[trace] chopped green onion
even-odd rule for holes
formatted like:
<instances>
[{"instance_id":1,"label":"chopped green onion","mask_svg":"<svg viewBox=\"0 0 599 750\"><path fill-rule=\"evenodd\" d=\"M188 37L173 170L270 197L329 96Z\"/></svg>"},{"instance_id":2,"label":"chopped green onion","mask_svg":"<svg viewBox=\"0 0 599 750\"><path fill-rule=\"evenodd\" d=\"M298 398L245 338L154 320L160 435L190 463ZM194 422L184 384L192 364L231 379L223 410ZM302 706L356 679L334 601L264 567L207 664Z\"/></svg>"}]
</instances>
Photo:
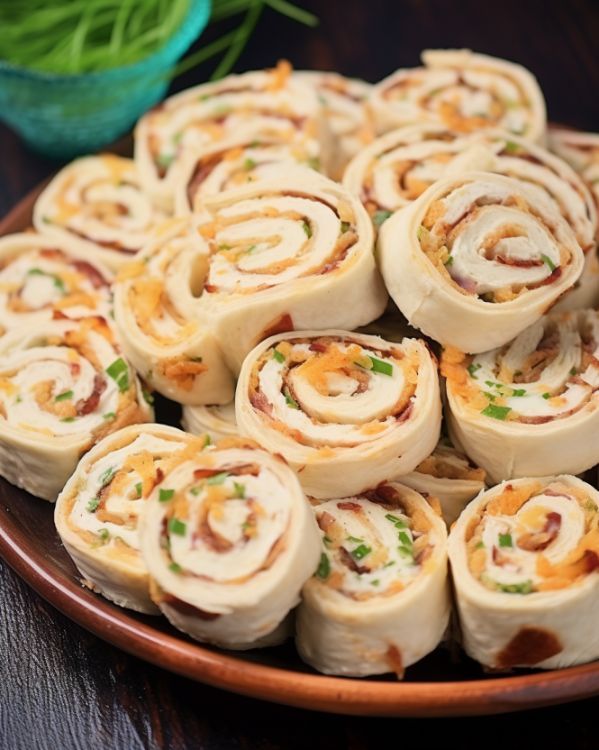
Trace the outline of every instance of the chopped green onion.
<instances>
[{"instance_id":1,"label":"chopped green onion","mask_svg":"<svg viewBox=\"0 0 599 750\"><path fill-rule=\"evenodd\" d=\"M137 498L138 499L142 497L142 482L139 482L135 484L135 486Z\"/></svg>"},{"instance_id":2,"label":"chopped green onion","mask_svg":"<svg viewBox=\"0 0 599 750\"><path fill-rule=\"evenodd\" d=\"M550 399L551 398L551 394L548 392L546 392L542 394L542 398L546 400Z\"/></svg>"},{"instance_id":3,"label":"chopped green onion","mask_svg":"<svg viewBox=\"0 0 599 750\"><path fill-rule=\"evenodd\" d=\"M187 528L187 524L184 522L174 517L169 520L168 528L171 533L181 536L185 535Z\"/></svg>"},{"instance_id":4,"label":"chopped green onion","mask_svg":"<svg viewBox=\"0 0 599 750\"><path fill-rule=\"evenodd\" d=\"M285 361L285 357L279 350L275 348L273 351L273 357L277 362L282 363Z\"/></svg>"},{"instance_id":5,"label":"chopped green onion","mask_svg":"<svg viewBox=\"0 0 599 750\"><path fill-rule=\"evenodd\" d=\"M508 153L515 153L519 151L520 146L516 143L512 141L508 141L505 143L504 150Z\"/></svg>"},{"instance_id":6,"label":"chopped green onion","mask_svg":"<svg viewBox=\"0 0 599 750\"><path fill-rule=\"evenodd\" d=\"M346 539L351 542L360 544L361 543L363 542L363 539L352 536L347 536Z\"/></svg>"},{"instance_id":7,"label":"chopped green onion","mask_svg":"<svg viewBox=\"0 0 599 750\"><path fill-rule=\"evenodd\" d=\"M468 367L467 369L470 375L473 379L478 379L475 374L480 368L481 370L482 365L478 363L471 363Z\"/></svg>"},{"instance_id":8,"label":"chopped green onion","mask_svg":"<svg viewBox=\"0 0 599 750\"><path fill-rule=\"evenodd\" d=\"M372 551L371 547L364 544L360 544L357 548L352 551L351 553L353 557L359 560L363 559L366 556Z\"/></svg>"},{"instance_id":9,"label":"chopped green onion","mask_svg":"<svg viewBox=\"0 0 599 750\"><path fill-rule=\"evenodd\" d=\"M175 493L175 489L165 489L161 488L159 491L159 502L166 502L171 500Z\"/></svg>"},{"instance_id":10,"label":"chopped green onion","mask_svg":"<svg viewBox=\"0 0 599 750\"><path fill-rule=\"evenodd\" d=\"M404 546L409 547L413 544L412 540L408 534L408 533L404 531L400 531L398 535L399 540Z\"/></svg>"},{"instance_id":11,"label":"chopped green onion","mask_svg":"<svg viewBox=\"0 0 599 750\"><path fill-rule=\"evenodd\" d=\"M97 510L98 507L100 502L100 498L99 497L95 497L88 502L86 508L88 512L93 513Z\"/></svg>"},{"instance_id":12,"label":"chopped green onion","mask_svg":"<svg viewBox=\"0 0 599 750\"><path fill-rule=\"evenodd\" d=\"M311 238L313 233L310 225L307 221L303 221L302 224L303 229L307 237L307 238Z\"/></svg>"},{"instance_id":13,"label":"chopped green onion","mask_svg":"<svg viewBox=\"0 0 599 750\"><path fill-rule=\"evenodd\" d=\"M507 417L511 410L511 408L497 405L490 403L480 413L484 415L498 420L505 421Z\"/></svg>"},{"instance_id":14,"label":"chopped green onion","mask_svg":"<svg viewBox=\"0 0 599 750\"><path fill-rule=\"evenodd\" d=\"M393 368L392 364L371 356L370 359L372 363L372 371L389 376L393 376Z\"/></svg>"},{"instance_id":15,"label":"chopped green onion","mask_svg":"<svg viewBox=\"0 0 599 750\"><path fill-rule=\"evenodd\" d=\"M108 529L104 528L103 528L99 530L98 535L100 539L103 543L105 543L109 540L110 536Z\"/></svg>"},{"instance_id":16,"label":"chopped green onion","mask_svg":"<svg viewBox=\"0 0 599 750\"><path fill-rule=\"evenodd\" d=\"M108 412L103 415L103 419L106 420L113 420L117 417L116 416L115 412Z\"/></svg>"},{"instance_id":17,"label":"chopped green onion","mask_svg":"<svg viewBox=\"0 0 599 750\"><path fill-rule=\"evenodd\" d=\"M498 590L503 592L512 594L527 594L531 592L533 587L533 584L531 580L528 580L521 583L515 584L496 584Z\"/></svg>"},{"instance_id":18,"label":"chopped green onion","mask_svg":"<svg viewBox=\"0 0 599 750\"><path fill-rule=\"evenodd\" d=\"M58 402L71 399L73 398L74 392L70 390L61 393L55 397L55 401Z\"/></svg>"},{"instance_id":19,"label":"chopped green onion","mask_svg":"<svg viewBox=\"0 0 599 750\"><path fill-rule=\"evenodd\" d=\"M99 479L101 486L103 487L110 483L114 476L116 472L115 467L110 467L104 471L101 475Z\"/></svg>"},{"instance_id":20,"label":"chopped green onion","mask_svg":"<svg viewBox=\"0 0 599 750\"><path fill-rule=\"evenodd\" d=\"M255 168L256 166L256 161L250 158L246 158L243 164L243 168L245 171L249 171Z\"/></svg>"},{"instance_id":21,"label":"chopped green onion","mask_svg":"<svg viewBox=\"0 0 599 750\"><path fill-rule=\"evenodd\" d=\"M75 417L69 416L71 417L66 417L61 419L60 421L64 423L71 423L75 421Z\"/></svg>"},{"instance_id":22,"label":"chopped green onion","mask_svg":"<svg viewBox=\"0 0 599 750\"><path fill-rule=\"evenodd\" d=\"M205 483L208 485L219 485L223 484L226 479L230 474L227 472L221 472L207 478Z\"/></svg>"},{"instance_id":23,"label":"chopped green onion","mask_svg":"<svg viewBox=\"0 0 599 750\"><path fill-rule=\"evenodd\" d=\"M550 258L546 255L541 253L541 257L544 263L547 265L551 272L555 271L556 267L556 266Z\"/></svg>"},{"instance_id":24,"label":"chopped green onion","mask_svg":"<svg viewBox=\"0 0 599 750\"><path fill-rule=\"evenodd\" d=\"M129 388L129 371L127 363L121 358L117 358L106 370L107 374L115 381L121 393L127 391Z\"/></svg>"},{"instance_id":25,"label":"chopped green onion","mask_svg":"<svg viewBox=\"0 0 599 750\"><path fill-rule=\"evenodd\" d=\"M145 389L142 388L142 395L147 404L152 405L154 404L154 396L150 392Z\"/></svg>"},{"instance_id":26,"label":"chopped green onion","mask_svg":"<svg viewBox=\"0 0 599 750\"><path fill-rule=\"evenodd\" d=\"M324 580L330 575L330 562L328 557L324 551L321 555L318 567L315 574L318 577Z\"/></svg>"},{"instance_id":27,"label":"chopped green onion","mask_svg":"<svg viewBox=\"0 0 599 750\"><path fill-rule=\"evenodd\" d=\"M513 544L512 535L509 533L499 533L498 538L499 546L503 548L507 547L512 548Z\"/></svg>"},{"instance_id":28,"label":"chopped green onion","mask_svg":"<svg viewBox=\"0 0 599 750\"><path fill-rule=\"evenodd\" d=\"M402 519L394 515L390 514L385 514L385 518L393 523L396 527L397 528L406 528L407 526L406 522Z\"/></svg>"},{"instance_id":29,"label":"chopped green onion","mask_svg":"<svg viewBox=\"0 0 599 750\"><path fill-rule=\"evenodd\" d=\"M246 495L246 488L244 484L236 482L234 482L234 498L244 499Z\"/></svg>"},{"instance_id":30,"label":"chopped green onion","mask_svg":"<svg viewBox=\"0 0 599 750\"><path fill-rule=\"evenodd\" d=\"M174 572L175 573L180 573L182 570L181 566L177 563L176 562L172 562L168 567L170 571Z\"/></svg>"},{"instance_id":31,"label":"chopped green onion","mask_svg":"<svg viewBox=\"0 0 599 750\"><path fill-rule=\"evenodd\" d=\"M526 391L525 389L512 389L512 394L510 394L514 397L521 397L525 396L527 392Z\"/></svg>"},{"instance_id":32,"label":"chopped green onion","mask_svg":"<svg viewBox=\"0 0 599 750\"><path fill-rule=\"evenodd\" d=\"M344 233L348 231L350 227L350 223L348 222L342 221L341 224L341 233Z\"/></svg>"},{"instance_id":33,"label":"chopped green onion","mask_svg":"<svg viewBox=\"0 0 599 750\"><path fill-rule=\"evenodd\" d=\"M285 388L283 392L284 397L286 402L289 407L295 409L299 409L299 406L297 402L291 395L288 388Z\"/></svg>"}]
</instances>

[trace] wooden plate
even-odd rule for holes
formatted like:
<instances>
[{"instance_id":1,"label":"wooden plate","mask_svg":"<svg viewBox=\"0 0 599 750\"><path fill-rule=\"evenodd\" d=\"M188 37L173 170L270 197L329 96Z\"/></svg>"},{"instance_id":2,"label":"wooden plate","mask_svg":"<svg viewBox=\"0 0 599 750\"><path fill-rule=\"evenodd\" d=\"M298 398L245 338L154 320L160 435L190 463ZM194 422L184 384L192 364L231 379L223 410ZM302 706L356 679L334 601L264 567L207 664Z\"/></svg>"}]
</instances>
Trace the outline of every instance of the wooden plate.
<instances>
[{"instance_id":1,"label":"wooden plate","mask_svg":"<svg viewBox=\"0 0 599 750\"><path fill-rule=\"evenodd\" d=\"M141 615L119 608L83 587L76 570L61 544L53 524L53 506L0 480L0 554L27 583L64 614L99 637L142 659L195 680L242 694L275 702L328 712L386 716L450 716L498 713L549 705L599 694L599 662L561 670L542 672L524 671L504 676L486 676L480 667L458 650L439 649L409 669L404 682L385 678L357 680L322 676L302 664L291 644L282 647L233 654L194 643L170 627L164 619ZM30 225L33 205L42 185L20 202L0 224L0 235L21 230ZM177 416L170 405L159 403L158 420L176 423Z\"/></svg>"}]
</instances>

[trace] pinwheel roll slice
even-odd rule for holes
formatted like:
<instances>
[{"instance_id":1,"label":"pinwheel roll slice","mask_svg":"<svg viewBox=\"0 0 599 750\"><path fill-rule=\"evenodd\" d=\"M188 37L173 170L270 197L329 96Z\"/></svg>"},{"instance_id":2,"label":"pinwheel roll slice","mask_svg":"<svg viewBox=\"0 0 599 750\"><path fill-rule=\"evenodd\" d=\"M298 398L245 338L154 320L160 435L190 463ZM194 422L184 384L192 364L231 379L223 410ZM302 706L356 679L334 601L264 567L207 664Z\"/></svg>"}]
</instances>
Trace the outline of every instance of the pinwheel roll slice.
<instances>
[{"instance_id":1,"label":"pinwheel roll slice","mask_svg":"<svg viewBox=\"0 0 599 750\"><path fill-rule=\"evenodd\" d=\"M158 205L171 210L176 189L182 178L182 167L191 153L197 153L208 147L232 139L281 139L288 142L293 141L309 159L319 159L326 171L326 156L330 150L328 129L322 115L322 108L313 89L292 77L289 63L280 63L276 69L229 76L217 82L206 84L186 90L170 98L140 119L135 132L135 160L144 181L144 185Z\"/></svg>"},{"instance_id":2,"label":"pinwheel roll slice","mask_svg":"<svg viewBox=\"0 0 599 750\"><path fill-rule=\"evenodd\" d=\"M29 326L58 317L77 319L92 315L108 318L112 308L110 286L112 279L111 273L100 263L88 261L68 240L57 241L33 232L6 235L0 239L0 334L21 325Z\"/></svg>"},{"instance_id":3,"label":"pinwheel roll slice","mask_svg":"<svg viewBox=\"0 0 599 750\"><path fill-rule=\"evenodd\" d=\"M453 132L443 126L428 123L399 129L380 137L358 155L349 165L344 176L344 185L360 198L372 217L375 225L379 225L393 212L408 205L439 179L473 169L490 171L519 179L540 190L545 197L549 198L573 229L578 242L585 253L594 250L597 216L592 197L584 182L568 164L546 150L524 139L503 131L492 129L469 134Z\"/></svg>"},{"instance_id":4,"label":"pinwheel roll slice","mask_svg":"<svg viewBox=\"0 0 599 750\"><path fill-rule=\"evenodd\" d=\"M156 424L141 424L127 427L105 437L84 456L58 498L55 510L55 524L62 541L82 576L86 585L120 606L151 614L158 614L159 610L150 598L148 573L140 552L138 522L146 502L173 455L187 447L200 453L206 440L193 438L174 428Z\"/></svg>"},{"instance_id":5,"label":"pinwheel roll slice","mask_svg":"<svg viewBox=\"0 0 599 750\"><path fill-rule=\"evenodd\" d=\"M332 157L329 161L329 175L336 179L340 178L347 162L375 137L371 114L365 104L372 90L372 85L361 80L347 78L336 73L319 71L299 71L294 74L294 78L314 88L324 109L324 114L335 141Z\"/></svg>"},{"instance_id":6,"label":"pinwheel roll slice","mask_svg":"<svg viewBox=\"0 0 599 750\"><path fill-rule=\"evenodd\" d=\"M467 504L484 489L486 475L484 469L474 466L467 456L456 449L448 439L442 439L431 455L422 461L413 472L401 477L401 482L426 496L438 498L443 518L448 526L454 522Z\"/></svg>"},{"instance_id":7,"label":"pinwheel roll slice","mask_svg":"<svg viewBox=\"0 0 599 750\"><path fill-rule=\"evenodd\" d=\"M141 525L142 553L152 578L152 597L172 624L197 639L227 648L242 649L275 644L286 636L285 617L299 602L301 588L317 567L320 551L319 534L311 509L294 474L281 459L249 445L237 447L229 440L230 446L206 450L203 454L174 461L151 496Z\"/></svg>"},{"instance_id":8,"label":"pinwheel roll slice","mask_svg":"<svg viewBox=\"0 0 599 750\"><path fill-rule=\"evenodd\" d=\"M449 552L465 650L472 657L484 665L497 669L527 666L548 669L565 667L599 658L599 633L597 627L599 612L599 492L574 476L561 475L536 479L526 478L503 483L482 494L465 509L449 535Z\"/></svg>"},{"instance_id":9,"label":"pinwheel roll slice","mask_svg":"<svg viewBox=\"0 0 599 750\"><path fill-rule=\"evenodd\" d=\"M372 226L361 203L337 184L310 170L261 181L205 200L205 212L193 217L198 233L206 239L210 252L210 266L204 286L203 302L212 313L224 355L231 369L238 372L245 356L260 340L280 331L337 327L351 329L375 320L384 311L387 296L374 259Z\"/></svg>"},{"instance_id":10,"label":"pinwheel roll slice","mask_svg":"<svg viewBox=\"0 0 599 750\"><path fill-rule=\"evenodd\" d=\"M235 406L234 401L221 406L217 405L199 406L183 406L182 424L185 430L196 435L208 435L214 441L239 435L235 418Z\"/></svg>"},{"instance_id":11,"label":"pinwheel roll slice","mask_svg":"<svg viewBox=\"0 0 599 750\"><path fill-rule=\"evenodd\" d=\"M462 175L441 180L429 187L417 200L384 223L379 234L382 272L391 296L409 322L441 343L476 353L505 344L538 319L579 279L584 265L584 255L570 227L550 199L539 190L516 179L485 172L469 172Z\"/></svg>"},{"instance_id":12,"label":"pinwheel roll slice","mask_svg":"<svg viewBox=\"0 0 599 750\"><path fill-rule=\"evenodd\" d=\"M68 238L89 259L101 261L113 269L119 268L144 246L155 227L164 217L151 203L145 192L136 168L132 160L111 154L78 158L59 172L41 194L35 204L33 221L38 231L59 241Z\"/></svg>"},{"instance_id":13,"label":"pinwheel roll slice","mask_svg":"<svg viewBox=\"0 0 599 750\"><path fill-rule=\"evenodd\" d=\"M558 128L549 128L548 137L549 148L560 157L571 165L586 183L593 194L596 204L599 209L599 134L576 131Z\"/></svg>"},{"instance_id":14,"label":"pinwheel roll slice","mask_svg":"<svg viewBox=\"0 0 599 750\"><path fill-rule=\"evenodd\" d=\"M210 263L209 252L202 238L191 232L187 219L171 219L156 230L154 240L129 264L122 269L115 284L115 318L126 354L146 382L165 396L184 404L227 403L233 396L233 381L222 360L219 346L202 312L201 298Z\"/></svg>"},{"instance_id":15,"label":"pinwheel roll slice","mask_svg":"<svg viewBox=\"0 0 599 750\"><path fill-rule=\"evenodd\" d=\"M361 676L393 672L401 679L405 669L434 649L440 641L447 626L450 608L447 578L447 533L444 524L420 494L398 483L383 483L374 490L342 499L333 499L314 506L322 540L320 564L315 574L305 585L297 619L297 647L302 658L321 672L349 676Z\"/></svg>"},{"instance_id":16,"label":"pinwheel roll slice","mask_svg":"<svg viewBox=\"0 0 599 750\"><path fill-rule=\"evenodd\" d=\"M319 332L311 331L283 334L272 337L254 349L244 362L236 391L236 416L240 432L258 441L265 449L282 454L296 472L307 494L320 499L350 495L377 485L387 477L409 473L434 449L439 437L441 413L436 364L426 345L421 340L405 339L400 343L392 343L378 337L334 330Z\"/></svg>"},{"instance_id":17,"label":"pinwheel roll slice","mask_svg":"<svg viewBox=\"0 0 599 750\"><path fill-rule=\"evenodd\" d=\"M422 53L423 67L398 70L375 86L368 102L380 133L396 127L422 122L427 120L443 124L449 129L460 132L471 132L489 127L498 127L533 141L541 141L545 138L546 120L545 102L537 81L531 73L521 66L504 60L464 50L429 50Z\"/></svg>"},{"instance_id":18,"label":"pinwheel roll slice","mask_svg":"<svg viewBox=\"0 0 599 750\"><path fill-rule=\"evenodd\" d=\"M599 313L592 311L573 311L548 315L524 331L508 345L476 356L468 356L456 350L448 349L443 352L442 371L446 378L450 431L468 454L495 482L514 477L543 475L549 466L558 472L581 473L599 462L599 445L596 438L599 428Z\"/></svg>"},{"instance_id":19,"label":"pinwheel roll slice","mask_svg":"<svg viewBox=\"0 0 599 750\"><path fill-rule=\"evenodd\" d=\"M208 197L263 179L303 168L320 169L319 159L311 156L302 145L293 139L251 137L244 140L229 140L203 149L199 152L191 152L181 163L181 176L175 190L175 209L178 216L202 210L204 200Z\"/></svg>"},{"instance_id":20,"label":"pinwheel roll slice","mask_svg":"<svg viewBox=\"0 0 599 750\"><path fill-rule=\"evenodd\" d=\"M89 317L79 322L64 320L41 322L32 327L17 327L0 338L0 474L11 482L44 499L54 501L83 454L105 435L129 424L150 421L153 412L146 403L134 372L122 355L111 330L104 319Z\"/></svg>"}]
</instances>

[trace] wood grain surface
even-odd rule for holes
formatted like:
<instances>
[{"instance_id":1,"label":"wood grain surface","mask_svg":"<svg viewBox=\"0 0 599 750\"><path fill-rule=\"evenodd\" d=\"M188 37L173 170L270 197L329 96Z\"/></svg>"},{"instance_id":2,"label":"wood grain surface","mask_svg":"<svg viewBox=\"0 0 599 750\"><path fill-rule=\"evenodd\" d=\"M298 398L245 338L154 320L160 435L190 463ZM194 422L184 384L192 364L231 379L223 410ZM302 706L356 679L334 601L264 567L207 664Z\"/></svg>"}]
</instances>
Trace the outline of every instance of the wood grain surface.
<instances>
[{"instance_id":1,"label":"wood grain surface","mask_svg":"<svg viewBox=\"0 0 599 750\"><path fill-rule=\"evenodd\" d=\"M172 748L179 750L261 750L318 748L359 750L408 741L424 749L439 744L439 735L462 748L541 746L579 750L598 747L596 721L599 699L510 716L475 719L409 720L377 720L321 715L264 704L211 689L170 674L119 652L67 620L31 591L0 560L0 750ZM288 57L296 67L319 67L376 80L401 65L416 65L421 48L463 46L523 63L536 74L545 92L550 119L588 129L599 130L599 67L595 50L599 36L599 12L591 0L536 2L505 0L493 4L470 0L450 3L442 0L313 0L303 3L319 14L323 23L316 31L306 30L266 10L258 30L236 68L241 70L270 65L280 57ZM0 214L6 213L15 202L59 166L27 150L13 133L0 126ZM211 68L207 65L177 80L174 90L204 80Z\"/></svg>"}]
</instances>

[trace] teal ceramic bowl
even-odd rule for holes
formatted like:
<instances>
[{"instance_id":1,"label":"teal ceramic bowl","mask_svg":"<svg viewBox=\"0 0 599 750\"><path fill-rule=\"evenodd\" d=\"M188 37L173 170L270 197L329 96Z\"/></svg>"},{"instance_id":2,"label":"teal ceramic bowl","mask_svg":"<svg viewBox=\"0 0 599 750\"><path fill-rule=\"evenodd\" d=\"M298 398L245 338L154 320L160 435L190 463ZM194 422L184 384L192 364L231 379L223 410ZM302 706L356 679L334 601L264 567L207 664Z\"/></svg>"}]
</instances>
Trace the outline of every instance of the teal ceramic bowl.
<instances>
[{"instance_id":1,"label":"teal ceramic bowl","mask_svg":"<svg viewBox=\"0 0 599 750\"><path fill-rule=\"evenodd\" d=\"M169 72L206 26L210 13L210 0L191 0L189 11L180 28L156 53L132 65L99 72L76 75L62 75L43 73L16 67L0 60L0 119L20 134L31 147L48 156L63 159L98 150L130 129L139 117L163 98L169 86Z\"/></svg>"}]
</instances>

